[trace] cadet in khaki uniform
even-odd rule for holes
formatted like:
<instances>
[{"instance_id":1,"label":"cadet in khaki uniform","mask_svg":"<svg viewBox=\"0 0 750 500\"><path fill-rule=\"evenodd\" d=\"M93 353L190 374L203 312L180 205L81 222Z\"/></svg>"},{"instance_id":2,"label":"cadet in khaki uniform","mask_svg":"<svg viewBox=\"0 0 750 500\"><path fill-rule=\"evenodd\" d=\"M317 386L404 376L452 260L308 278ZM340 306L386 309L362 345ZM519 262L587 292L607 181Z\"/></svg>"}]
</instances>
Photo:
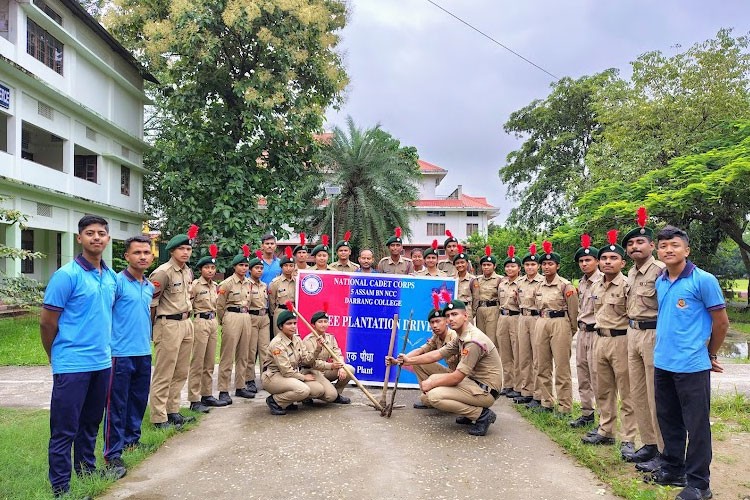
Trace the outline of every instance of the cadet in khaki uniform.
<instances>
[{"instance_id":1,"label":"cadet in khaki uniform","mask_svg":"<svg viewBox=\"0 0 750 500\"><path fill-rule=\"evenodd\" d=\"M313 257L315 265L311 269L318 271L326 271L330 270L328 263L329 256L330 254L329 239L328 235L323 234L321 238L321 242L312 249L311 256Z\"/></svg>"},{"instance_id":2,"label":"cadet in khaki uniform","mask_svg":"<svg viewBox=\"0 0 750 500\"><path fill-rule=\"evenodd\" d=\"M401 228L397 227L394 231L394 235L390 237L386 242L389 252L389 257L385 257L380 260L377 266L377 272L391 274L395 274L410 275L413 271L413 266L411 260L402 256L401 254L403 247Z\"/></svg>"},{"instance_id":3,"label":"cadet in khaki uniform","mask_svg":"<svg viewBox=\"0 0 750 500\"><path fill-rule=\"evenodd\" d=\"M293 252L294 257L296 265L294 272L294 276L296 277L299 270L305 270L309 267L307 263L308 255L308 249L306 245L305 237L305 233L300 233L300 244L294 247Z\"/></svg>"},{"instance_id":4,"label":"cadet in khaki uniform","mask_svg":"<svg viewBox=\"0 0 750 500\"><path fill-rule=\"evenodd\" d=\"M269 358L265 361L262 376L263 388L271 394L265 399L272 415L285 415L288 409L296 409L294 403L311 398L316 398L331 402L337 398L338 393L320 371L342 368L342 364L338 362L328 363L316 359L322 350L323 339L316 340L317 348L313 351L309 351L297 333L296 315L292 311L285 310L278 316L277 323L280 333L269 344ZM304 373L300 370L306 365L315 368Z\"/></svg>"},{"instance_id":5,"label":"cadet in khaki uniform","mask_svg":"<svg viewBox=\"0 0 750 500\"><path fill-rule=\"evenodd\" d=\"M449 373L433 374L420 383L421 390L426 394L429 405L440 410L460 415L455 422L471 426L467 432L472 435L484 436L492 423L496 420L496 415L490 408L498 397L501 383L501 362L496 348L490 339L469 322L463 302L454 300L445 307L443 313L446 317L450 327L456 331L458 337L439 349L413 357L400 355L397 361L407 366L429 364L456 355L460 356L456 370ZM391 358L388 362L394 362Z\"/></svg>"},{"instance_id":6,"label":"cadet in khaki uniform","mask_svg":"<svg viewBox=\"0 0 750 500\"><path fill-rule=\"evenodd\" d=\"M591 291L595 305L596 332L598 336L595 342L594 357L596 363L597 389L596 395L600 416L600 424L596 434L583 436L582 443L608 445L614 444L618 410L618 394L620 399L621 443L621 452L622 456L633 455L636 425L630 394L630 383L628 375L627 304L628 283L621 271L625 264L624 258L625 252L624 248L617 244L617 230L611 230L608 234L609 245L602 247L599 252L599 265L604 274L603 278L594 283Z\"/></svg>"},{"instance_id":7,"label":"cadet in khaki uniform","mask_svg":"<svg viewBox=\"0 0 750 500\"><path fill-rule=\"evenodd\" d=\"M521 396L513 399L515 404L524 404L530 408L541 407L541 392L536 387L536 380L538 369L538 364L535 340L535 329L539 314L536 304L536 293L544 278L539 273L539 257L536 252L536 244L531 243L527 254L522 259L525 275L518 281L517 300L521 314L518 321L517 334L519 365L521 384L520 390Z\"/></svg>"},{"instance_id":8,"label":"cadet in khaki uniform","mask_svg":"<svg viewBox=\"0 0 750 500\"><path fill-rule=\"evenodd\" d=\"M572 407L572 384L570 366L572 336L577 331L578 298L575 288L570 282L557 274L561 256L553 252L551 243L546 240L543 244L544 253L540 257L541 266L544 279L536 294L536 302L540 315L535 328L536 344L538 351L538 372L536 385L541 392L541 406L536 410L552 412L555 401L552 395L552 378L554 361L554 384L560 414L570 414Z\"/></svg>"},{"instance_id":9,"label":"cadet in khaki uniform","mask_svg":"<svg viewBox=\"0 0 750 500\"><path fill-rule=\"evenodd\" d=\"M666 266L653 257L654 246L652 229L646 227L647 217L646 208L640 207L637 214L638 226L627 233L623 238L621 243L634 263L628 272L627 279L629 285L628 300L628 358L631 392L641 440L645 445L625 460L638 463L637 469L646 472L652 472L661 465L663 446L663 442L656 414L654 375L654 352L658 306L655 284L657 278Z\"/></svg>"},{"instance_id":10,"label":"cadet in khaki uniform","mask_svg":"<svg viewBox=\"0 0 750 500\"><path fill-rule=\"evenodd\" d=\"M498 288L502 278L495 271L497 261L496 257L491 254L491 249L488 245L485 249L485 254L480 260L482 274L475 278L471 286L473 302L472 305L474 311L477 328L490 338L496 347L498 343L496 336L497 324L499 315L498 294Z\"/></svg>"},{"instance_id":11,"label":"cadet in khaki uniform","mask_svg":"<svg viewBox=\"0 0 750 500\"><path fill-rule=\"evenodd\" d=\"M232 400L229 394L230 381L234 365L234 378L235 396L246 398L254 398L255 394L245 389L245 377L248 361L248 354L252 325L252 320L248 313L251 293L250 284L250 279L246 277L250 252L248 245L243 245L243 252L235 256L231 263L235 273L219 285L217 305L217 314L222 327L222 339L218 378L219 400L232 405Z\"/></svg>"},{"instance_id":12,"label":"cadet in khaki uniform","mask_svg":"<svg viewBox=\"0 0 750 500\"><path fill-rule=\"evenodd\" d=\"M581 236L581 247L576 251L574 258L583 273L578 286L579 308L577 321L578 329L576 343L576 366L578 386L582 415L568 424L574 428L584 427L593 423L595 419L594 408L596 389L596 368L593 356L593 346L596 335L595 328L594 305L591 290L593 284L604 276L598 268L598 249L591 245L591 239L587 233Z\"/></svg>"},{"instance_id":13,"label":"cadet in khaki uniform","mask_svg":"<svg viewBox=\"0 0 750 500\"><path fill-rule=\"evenodd\" d=\"M446 273L449 277L455 277L458 271L455 268L454 260L459 253L463 253L463 250L457 239L452 235L451 231L447 230L445 232L447 237L443 244L446 255L446 260L440 261L437 267ZM469 273L473 273L473 268L470 261L467 260L467 270Z\"/></svg>"},{"instance_id":14,"label":"cadet in khaki uniform","mask_svg":"<svg viewBox=\"0 0 750 500\"><path fill-rule=\"evenodd\" d=\"M329 269L344 272L357 272L360 266L350 261L351 251L351 246L349 242L351 235L351 231L346 231L343 240L337 242L335 249L338 258L337 262L330 264Z\"/></svg>"},{"instance_id":15,"label":"cadet in khaki uniform","mask_svg":"<svg viewBox=\"0 0 750 500\"><path fill-rule=\"evenodd\" d=\"M188 380L188 398L191 410L205 413L209 412L209 407L222 407L228 404L217 399L212 395L218 325L216 306L218 297L217 286L213 279L216 273L216 257L218 253L218 246L211 244L209 250L210 255L202 257L198 262L196 266L202 276L192 282L191 298L194 314L194 339L191 364Z\"/></svg>"},{"instance_id":16,"label":"cadet in khaki uniform","mask_svg":"<svg viewBox=\"0 0 750 500\"><path fill-rule=\"evenodd\" d=\"M443 271L438 268L438 257L437 252L438 244L437 240L433 240L432 246L423 252L425 267L420 271L414 272L413 275L418 276L443 277L449 276Z\"/></svg>"},{"instance_id":17,"label":"cadet in khaki uniform","mask_svg":"<svg viewBox=\"0 0 750 500\"><path fill-rule=\"evenodd\" d=\"M287 247L285 251L285 256L280 259L280 266L282 270L282 274L272 280L269 286L269 305L273 318L272 326L275 330L275 334L278 334L278 327L275 326L279 315L282 311L286 309L285 305L288 300L294 303L296 287L295 264L291 247Z\"/></svg>"},{"instance_id":18,"label":"cadet in khaki uniform","mask_svg":"<svg viewBox=\"0 0 750 500\"><path fill-rule=\"evenodd\" d=\"M268 297L267 286L261 279L263 268L262 253L258 251L256 257L247 262L250 272L250 298L247 312L250 316L251 326L248 350L247 367L245 373L245 389L254 394L259 392L255 383L256 359L259 359L261 368L268 354L268 347L270 340L270 321L267 312L269 302Z\"/></svg>"},{"instance_id":19,"label":"cadet in khaki uniform","mask_svg":"<svg viewBox=\"0 0 750 500\"><path fill-rule=\"evenodd\" d=\"M521 389L517 334L518 328L518 318L520 311L517 300L517 291L520 278L520 259L515 257L515 246L509 246L507 257L503 263L506 279L502 280L498 287L498 298L500 315L497 320L496 337L503 368L503 387L500 394L510 398L522 397L521 391L516 389Z\"/></svg>"},{"instance_id":20,"label":"cadet in khaki uniform","mask_svg":"<svg viewBox=\"0 0 750 500\"><path fill-rule=\"evenodd\" d=\"M457 271L456 278L458 283L457 288L458 299L465 303L468 318L470 322L474 319L474 315L472 305L472 282L475 276L468 271L469 260L467 255L463 252L463 248L459 245L459 253L453 258L453 264Z\"/></svg>"},{"instance_id":21,"label":"cadet in khaki uniform","mask_svg":"<svg viewBox=\"0 0 750 500\"><path fill-rule=\"evenodd\" d=\"M339 346L335 337L327 332L329 324L329 318L326 311L319 311L314 313L311 319L311 323L318 335L323 337L325 344L342 360L345 358ZM350 399L342 394L351 378L343 367L336 369L330 369L323 371L323 376L331 383L335 382L334 387L338 395L332 402L339 404L350 404ZM303 341L308 351L315 351L318 345L316 334L309 333ZM322 361L331 361L329 352L325 349L321 350L316 359ZM355 373L355 368L350 365L345 365L351 373Z\"/></svg>"},{"instance_id":22,"label":"cadet in khaki uniform","mask_svg":"<svg viewBox=\"0 0 750 500\"><path fill-rule=\"evenodd\" d=\"M197 226L192 226L190 233L176 236L169 241L165 248L170 254L170 260L153 271L149 278L155 288L151 308L153 323L153 336L155 359L150 392L150 420L156 427L179 426L193 417L182 417L179 412L181 391L187 379L194 335L193 324L189 319L192 308L190 297L190 285L193 280L192 270L186 265L192 253L192 242L197 234Z\"/></svg>"}]
</instances>

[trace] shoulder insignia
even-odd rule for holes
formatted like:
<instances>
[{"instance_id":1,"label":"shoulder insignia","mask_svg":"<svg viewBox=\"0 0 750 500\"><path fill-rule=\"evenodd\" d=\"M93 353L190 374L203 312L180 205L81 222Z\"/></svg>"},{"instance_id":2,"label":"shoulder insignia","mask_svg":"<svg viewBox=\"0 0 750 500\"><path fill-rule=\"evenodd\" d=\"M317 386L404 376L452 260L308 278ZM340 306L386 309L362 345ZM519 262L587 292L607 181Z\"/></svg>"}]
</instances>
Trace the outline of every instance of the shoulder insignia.
<instances>
[{"instance_id":1,"label":"shoulder insignia","mask_svg":"<svg viewBox=\"0 0 750 500\"><path fill-rule=\"evenodd\" d=\"M219 288L218 290L218 294L226 294L226 290L222 288Z\"/></svg>"},{"instance_id":2,"label":"shoulder insignia","mask_svg":"<svg viewBox=\"0 0 750 500\"><path fill-rule=\"evenodd\" d=\"M151 280L151 283L157 288L161 288L161 283L155 280Z\"/></svg>"},{"instance_id":3,"label":"shoulder insignia","mask_svg":"<svg viewBox=\"0 0 750 500\"><path fill-rule=\"evenodd\" d=\"M467 356L469 353L468 349L466 348L465 348L461 351L461 355L463 356Z\"/></svg>"},{"instance_id":4,"label":"shoulder insignia","mask_svg":"<svg viewBox=\"0 0 750 500\"><path fill-rule=\"evenodd\" d=\"M277 348L272 351L272 353L274 356L278 356L281 352L281 350Z\"/></svg>"},{"instance_id":5,"label":"shoulder insignia","mask_svg":"<svg viewBox=\"0 0 750 500\"><path fill-rule=\"evenodd\" d=\"M576 291L572 288L568 290L565 293L566 298L572 296L575 292Z\"/></svg>"}]
</instances>

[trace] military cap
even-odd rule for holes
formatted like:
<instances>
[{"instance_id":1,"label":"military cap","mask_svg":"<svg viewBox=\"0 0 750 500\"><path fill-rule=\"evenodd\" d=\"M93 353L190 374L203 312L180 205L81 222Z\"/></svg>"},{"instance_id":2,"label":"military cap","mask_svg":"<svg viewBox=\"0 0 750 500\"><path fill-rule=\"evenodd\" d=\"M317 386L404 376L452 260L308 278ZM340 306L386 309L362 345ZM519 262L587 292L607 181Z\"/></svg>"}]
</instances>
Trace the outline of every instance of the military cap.
<instances>
[{"instance_id":1,"label":"military cap","mask_svg":"<svg viewBox=\"0 0 750 500\"><path fill-rule=\"evenodd\" d=\"M329 239L328 235L323 234L321 238L321 242L312 249L311 255L314 256L318 253L322 251L330 254Z\"/></svg>"},{"instance_id":2,"label":"military cap","mask_svg":"<svg viewBox=\"0 0 750 500\"><path fill-rule=\"evenodd\" d=\"M282 311L277 318L276 323L278 328L282 328L283 324L290 320L297 318L297 315L293 312L289 310L282 310Z\"/></svg>"},{"instance_id":3,"label":"military cap","mask_svg":"<svg viewBox=\"0 0 750 500\"><path fill-rule=\"evenodd\" d=\"M485 247L485 254L480 260L480 264L487 262L491 263L495 265L497 264L497 258L491 254L491 248L489 245Z\"/></svg>"},{"instance_id":4,"label":"military cap","mask_svg":"<svg viewBox=\"0 0 750 500\"><path fill-rule=\"evenodd\" d=\"M618 232L615 228L607 232L607 237L610 245L606 245L599 249L599 256L600 256L606 253L615 253L619 255L624 258L626 255L626 251L622 246L617 244L617 240Z\"/></svg>"},{"instance_id":5,"label":"military cap","mask_svg":"<svg viewBox=\"0 0 750 500\"><path fill-rule=\"evenodd\" d=\"M323 310L315 312L312 316L311 321L311 323L314 325L318 320L323 319L329 319L329 317L327 313L327 311Z\"/></svg>"},{"instance_id":6,"label":"military cap","mask_svg":"<svg viewBox=\"0 0 750 500\"><path fill-rule=\"evenodd\" d=\"M183 245L187 245L192 246L194 241L197 236L199 228L196 224L192 224L189 228L186 234L179 234L171 238L165 247L165 251L170 251L178 247Z\"/></svg>"},{"instance_id":7,"label":"military cap","mask_svg":"<svg viewBox=\"0 0 750 500\"><path fill-rule=\"evenodd\" d=\"M637 211L637 219L638 226L627 233L626 233L621 242L622 247L626 247L628 240L637 237L646 237L649 241L653 241L653 229L645 227L647 220L647 212L645 207L641 206Z\"/></svg>"},{"instance_id":8,"label":"military cap","mask_svg":"<svg viewBox=\"0 0 750 500\"><path fill-rule=\"evenodd\" d=\"M218 246L212 243L209 247L209 255L205 256L198 260L195 268L200 269L205 265L210 264L216 264L216 258L218 254Z\"/></svg>"},{"instance_id":9,"label":"military cap","mask_svg":"<svg viewBox=\"0 0 750 500\"><path fill-rule=\"evenodd\" d=\"M429 255L433 255L438 256L438 240L434 239L430 247L426 249L423 253L423 257L427 257Z\"/></svg>"},{"instance_id":10,"label":"military cap","mask_svg":"<svg viewBox=\"0 0 750 500\"><path fill-rule=\"evenodd\" d=\"M249 268L252 268L259 265L263 266L264 264L262 258L262 252L261 250L257 250L254 258L250 259L248 262Z\"/></svg>"},{"instance_id":11,"label":"military cap","mask_svg":"<svg viewBox=\"0 0 750 500\"><path fill-rule=\"evenodd\" d=\"M503 263L503 267L508 264L518 264L520 267L521 261L521 260L515 256L515 247L512 245L508 246L507 257Z\"/></svg>"},{"instance_id":12,"label":"military cap","mask_svg":"<svg viewBox=\"0 0 750 500\"><path fill-rule=\"evenodd\" d=\"M336 243L335 249L336 251L341 247L343 246L351 248L351 246L349 242L351 236L351 232L350 231L346 231L343 240L340 241Z\"/></svg>"},{"instance_id":13,"label":"military cap","mask_svg":"<svg viewBox=\"0 0 750 500\"><path fill-rule=\"evenodd\" d=\"M452 235L451 231L447 230L446 229L445 233L447 237L445 241L444 242L444 248L448 246L448 244L453 243L458 243L458 240Z\"/></svg>"},{"instance_id":14,"label":"military cap","mask_svg":"<svg viewBox=\"0 0 750 500\"><path fill-rule=\"evenodd\" d=\"M543 253L539 257L539 262L549 261L553 261L560 265L561 258L559 254L553 251L552 243L548 241L543 241Z\"/></svg>"},{"instance_id":15,"label":"military cap","mask_svg":"<svg viewBox=\"0 0 750 500\"><path fill-rule=\"evenodd\" d=\"M394 231L394 235L388 238L386 242L386 246L389 246L394 243L403 243L402 238L402 231L401 227L396 227Z\"/></svg>"},{"instance_id":16,"label":"military cap","mask_svg":"<svg viewBox=\"0 0 750 500\"><path fill-rule=\"evenodd\" d=\"M242 247L242 252L236 255L231 262L232 267L238 264L245 263L249 263L250 250L249 246L245 243Z\"/></svg>"},{"instance_id":17,"label":"military cap","mask_svg":"<svg viewBox=\"0 0 750 500\"><path fill-rule=\"evenodd\" d=\"M587 234L582 234L581 237L581 246L574 255L574 261L578 262L581 257L590 256L598 260L598 248L591 246L591 237Z\"/></svg>"},{"instance_id":18,"label":"military cap","mask_svg":"<svg viewBox=\"0 0 750 500\"><path fill-rule=\"evenodd\" d=\"M465 260L468 262L469 260L468 255L462 251L458 251L460 252L454 256L452 261L455 265L456 260Z\"/></svg>"},{"instance_id":19,"label":"military cap","mask_svg":"<svg viewBox=\"0 0 750 500\"><path fill-rule=\"evenodd\" d=\"M293 250L293 254L296 255L298 251L303 251L307 252L309 251L306 245L305 233L301 231L300 236L300 244L296 245Z\"/></svg>"},{"instance_id":20,"label":"military cap","mask_svg":"<svg viewBox=\"0 0 750 500\"><path fill-rule=\"evenodd\" d=\"M537 254L537 247L535 243L532 243L529 248L529 252L522 258L522 263L531 262L535 262L539 263L539 257Z\"/></svg>"},{"instance_id":21,"label":"military cap","mask_svg":"<svg viewBox=\"0 0 750 500\"><path fill-rule=\"evenodd\" d=\"M453 300L449 303L443 308L443 315L446 315L447 312L453 310L465 310L466 308L466 304L462 301L456 299L454 300Z\"/></svg>"},{"instance_id":22,"label":"military cap","mask_svg":"<svg viewBox=\"0 0 750 500\"><path fill-rule=\"evenodd\" d=\"M292 248L290 247L286 247L285 250L284 255L280 260L279 265L282 266L289 263L295 264L294 263Z\"/></svg>"}]
</instances>

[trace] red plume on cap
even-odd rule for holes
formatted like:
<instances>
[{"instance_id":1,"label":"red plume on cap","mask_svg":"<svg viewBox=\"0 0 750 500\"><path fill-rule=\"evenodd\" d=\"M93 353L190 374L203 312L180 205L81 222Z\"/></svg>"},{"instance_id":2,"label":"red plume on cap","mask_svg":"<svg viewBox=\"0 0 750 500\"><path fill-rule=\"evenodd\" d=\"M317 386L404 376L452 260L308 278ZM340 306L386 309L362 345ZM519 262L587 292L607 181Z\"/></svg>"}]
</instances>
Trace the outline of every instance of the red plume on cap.
<instances>
[{"instance_id":1,"label":"red plume on cap","mask_svg":"<svg viewBox=\"0 0 750 500\"><path fill-rule=\"evenodd\" d=\"M490 255L491 257L491 246L487 245L486 247L485 245L485 255L489 257Z\"/></svg>"},{"instance_id":2,"label":"red plume on cap","mask_svg":"<svg viewBox=\"0 0 750 500\"><path fill-rule=\"evenodd\" d=\"M440 298L440 297L437 292L433 291L432 294L433 309L440 309L440 304L439 306Z\"/></svg>"},{"instance_id":3,"label":"red plume on cap","mask_svg":"<svg viewBox=\"0 0 750 500\"><path fill-rule=\"evenodd\" d=\"M246 244L243 244L242 246L242 250L243 254L246 258L249 257L251 251L250 247Z\"/></svg>"},{"instance_id":4,"label":"red plume on cap","mask_svg":"<svg viewBox=\"0 0 750 500\"><path fill-rule=\"evenodd\" d=\"M300 246L305 246L306 242L306 236L304 232L301 232L300 235Z\"/></svg>"},{"instance_id":5,"label":"red plume on cap","mask_svg":"<svg viewBox=\"0 0 750 500\"><path fill-rule=\"evenodd\" d=\"M394 231L394 235L398 238L401 238L402 236L402 228L400 227L396 227Z\"/></svg>"},{"instance_id":6,"label":"red plume on cap","mask_svg":"<svg viewBox=\"0 0 750 500\"><path fill-rule=\"evenodd\" d=\"M292 312L296 312L296 310L294 306L294 303L290 300L285 302L285 306L287 310Z\"/></svg>"},{"instance_id":7,"label":"red plume on cap","mask_svg":"<svg viewBox=\"0 0 750 500\"><path fill-rule=\"evenodd\" d=\"M535 243L531 243L533 244L530 244L529 251L530 255L536 255L537 251L537 247Z\"/></svg>"},{"instance_id":8,"label":"red plume on cap","mask_svg":"<svg viewBox=\"0 0 750 500\"><path fill-rule=\"evenodd\" d=\"M638 208L637 212L637 216L636 220L638 225L643 228L646 225L647 221L647 212L646 207L642 206Z\"/></svg>"},{"instance_id":9,"label":"red plume on cap","mask_svg":"<svg viewBox=\"0 0 750 500\"><path fill-rule=\"evenodd\" d=\"M445 233L445 235L449 238L453 238L453 236L450 230L446 230Z\"/></svg>"},{"instance_id":10,"label":"red plume on cap","mask_svg":"<svg viewBox=\"0 0 750 500\"><path fill-rule=\"evenodd\" d=\"M515 247L512 245L511 244L508 248L507 254L509 258L513 259L515 256Z\"/></svg>"},{"instance_id":11,"label":"red plume on cap","mask_svg":"<svg viewBox=\"0 0 750 500\"><path fill-rule=\"evenodd\" d=\"M438 248L438 241L435 239L434 239L431 245L431 247L433 250L437 250Z\"/></svg>"},{"instance_id":12,"label":"red plume on cap","mask_svg":"<svg viewBox=\"0 0 750 500\"><path fill-rule=\"evenodd\" d=\"M581 237L581 247L585 249L588 249L591 245L591 239L590 235L586 234L582 234Z\"/></svg>"},{"instance_id":13,"label":"red plume on cap","mask_svg":"<svg viewBox=\"0 0 750 500\"><path fill-rule=\"evenodd\" d=\"M348 242L350 240L351 236L351 231L346 231L344 235L344 241Z\"/></svg>"},{"instance_id":14,"label":"red plume on cap","mask_svg":"<svg viewBox=\"0 0 750 500\"><path fill-rule=\"evenodd\" d=\"M546 240L544 241L543 242L543 249L546 254L551 254L553 251L552 243Z\"/></svg>"},{"instance_id":15,"label":"red plume on cap","mask_svg":"<svg viewBox=\"0 0 750 500\"><path fill-rule=\"evenodd\" d=\"M448 303L452 302L452 298L450 294L447 290L442 290L440 294L440 296L443 302Z\"/></svg>"},{"instance_id":16,"label":"red plume on cap","mask_svg":"<svg viewBox=\"0 0 750 500\"><path fill-rule=\"evenodd\" d=\"M285 256L289 259L291 260L293 256L292 248L288 246L285 249Z\"/></svg>"},{"instance_id":17,"label":"red plume on cap","mask_svg":"<svg viewBox=\"0 0 750 500\"><path fill-rule=\"evenodd\" d=\"M607 236L608 240L611 245L616 245L617 243L618 235L618 231L615 229L611 229L613 230L608 231Z\"/></svg>"},{"instance_id":18,"label":"red plume on cap","mask_svg":"<svg viewBox=\"0 0 750 500\"><path fill-rule=\"evenodd\" d=\"M256 257L259 259L261 259L263 254L261 250L257 250L255 253Z\"/></svg>"},{"instance_id":19,"label":"red plume on cap","mask_svg":"<svg viewBox=\"0 0 750 500\"><path fill-rule=\"evenodd\" d=\"M457 248L459 253L463 253L464 249L462 245L460 244L458 244Z\"/></svg>"},{"instance_id":20,"label":"red plume on cap","mask_svg":"<svg viewBox=\"0 0 750 500\"><path fill-rule=\"evenodd\" d=\"M329 309L329 303L327 302L323 302L322 307L323 312L327 314Z\"/></svg>"},{"instance_id":21,"label":"red plume on cap","mask_svg":"<svg viewBox=\"0 0 750 500\"><path fill-rule=\"evenodd\" d=\"M329 237L327 234L323 234L321 239L324 246L328 246L329 244Z\"/></svg>"},{"instance_id":22,"label":"red plume on cap","mask_svg":"<svg viewBox=\"0 0 750 500\"><path fill-rule=\"evenodd\" d=\"M192 240L196 238L198 234L199 228L196 224L191 224L187 232L188 239Z\"/></svg>"},{"instance_id":23,"label":"red plume on cap","mask_svg":"<svg viewBox=\"0 0 750 500\"><path fill-rule=\"evenodd\" d=\"M209 247L209 253L211 256L211 257L215 259L217 257L218 253L218 246L215 244L211 244Z\"/></svg>"}]
</instances>

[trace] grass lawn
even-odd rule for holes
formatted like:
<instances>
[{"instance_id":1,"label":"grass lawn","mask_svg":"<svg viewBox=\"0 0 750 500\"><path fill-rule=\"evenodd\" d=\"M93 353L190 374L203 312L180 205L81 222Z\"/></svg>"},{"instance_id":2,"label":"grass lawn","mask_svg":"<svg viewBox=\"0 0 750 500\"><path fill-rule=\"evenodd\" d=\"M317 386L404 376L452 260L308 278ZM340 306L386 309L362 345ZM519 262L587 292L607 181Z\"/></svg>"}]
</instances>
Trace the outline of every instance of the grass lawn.
<instances>
[{"instance_id":1,"label":"grass lawn","mask_svg":"<svg viewBox=\"0 0 750 500\"><path fill-rule=\"evenodd\" d=\"M39 308L34 308L27 315L0 319L0 366L14 365L19 366L42 365L48 364L48 360L41 343L39 324Z\"/></svg>"},{"instance_id":2,"label":"grass lawn","mask_svg":"<svg viewBox=\"0 0 750 500\"><path fill-rule=\"evenodd\" d=\"M732 289L736 292L746 292L748 287L748 279L738 279L733 281L733 284Z\"/></svg>"},{"instance_id":3,"label":"grass lawn","mask_svg":"<svg viewBox=\"0 0 750 500\"><path fill-rule=\"evenodd\" d=\"M49 437L49 410L35 410L0 408L0 477L0 499L43 499L52 498L50 486L47 479L48 471L47 449ZM198 422L189 424L179 431L173 429L161 431L148 424L148 411L146 412L141 442L145 445L141 448L123 453L123 459L129 468L143 461L173 435L195 426ZM96 477L79 479L73 472L71 482L71 498L80 498L99 495L112 485L114 481ZM104 464L101 456L102 446L101 431L96 446L98 465ZM185 415L200 415L184 410Z\"/></svg>"}]
</instances>

